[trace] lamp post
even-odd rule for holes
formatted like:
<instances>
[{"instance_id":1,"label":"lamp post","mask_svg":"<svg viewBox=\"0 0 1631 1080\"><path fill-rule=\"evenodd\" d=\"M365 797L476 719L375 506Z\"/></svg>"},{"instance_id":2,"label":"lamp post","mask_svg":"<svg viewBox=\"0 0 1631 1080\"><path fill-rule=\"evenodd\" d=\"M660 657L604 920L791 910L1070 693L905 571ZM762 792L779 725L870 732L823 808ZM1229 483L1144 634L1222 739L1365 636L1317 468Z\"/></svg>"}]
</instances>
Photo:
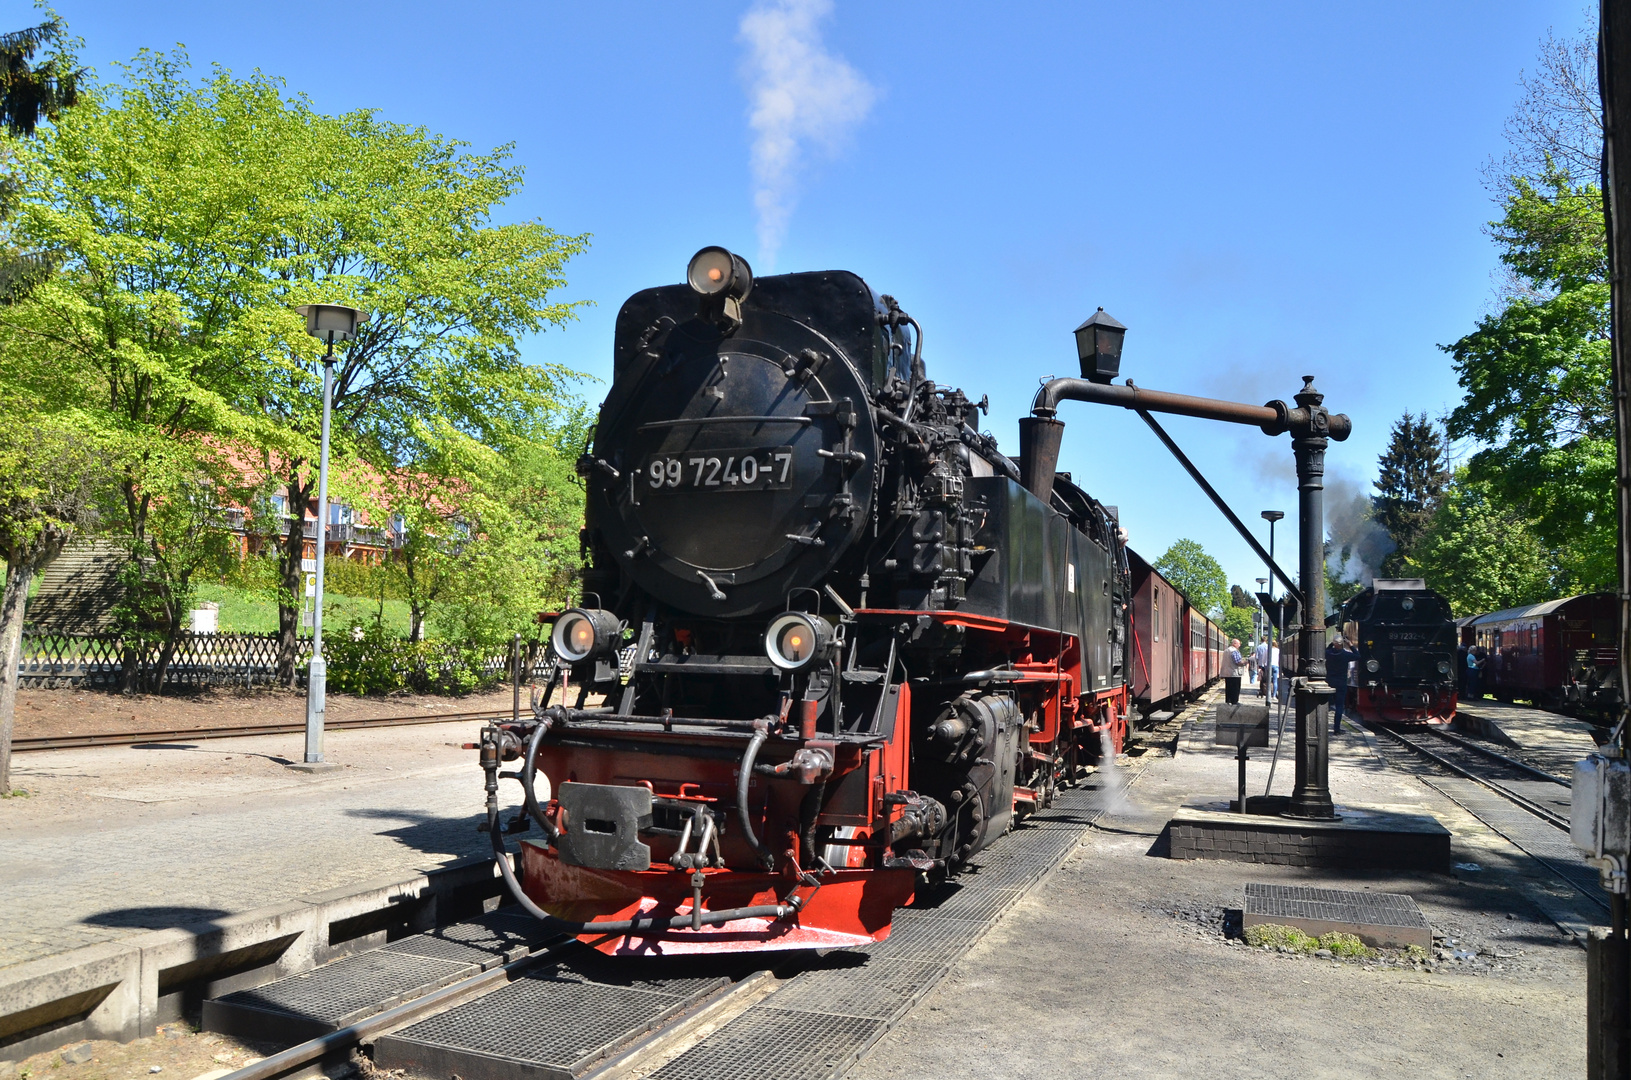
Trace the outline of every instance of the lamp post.
<instances>
[{"instance_id":1,"label":"lamp post","mask_svg":"<svg viewBox=\"0 0 1631 1080\"><path fill-rule=\"evenodd\" d=\"M309 665L308 676L304 764L310 766L323 764L323 726L326 703L326 664L322 649L322 627L325 555L327 539L327 476L333 384L334 342L354 340L359 326L368 318L357 309L340 305L310 304L294 309L305 318L307 333L327 342L327 350L323 358L323 406L321 426L317 522L315 541L315 586L312 654Z\"/></svg>"}]
</instances>

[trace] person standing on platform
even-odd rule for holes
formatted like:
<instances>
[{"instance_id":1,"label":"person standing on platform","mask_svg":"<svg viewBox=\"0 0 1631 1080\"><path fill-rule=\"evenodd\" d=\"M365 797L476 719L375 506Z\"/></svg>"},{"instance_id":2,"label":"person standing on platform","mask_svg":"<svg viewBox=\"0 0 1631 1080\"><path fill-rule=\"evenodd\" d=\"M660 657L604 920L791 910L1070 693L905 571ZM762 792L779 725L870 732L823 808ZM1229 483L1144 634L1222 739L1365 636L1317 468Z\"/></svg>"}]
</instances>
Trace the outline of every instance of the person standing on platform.
<instances>
[{"instance_id":1,"label":"person standing on platform","mask_svg":"<svg viewBox=\"0 0 1631 1080\"><path fill-rule=\"evenodd\" d=\"M1270 666L1269 645L1266 638L1257 643L1253 653L1256 680L1260 696L1267 698L1270 694Z\"/></svg>"},{"instance_id":2,"label":"person standing on platform","mask_svg":"<svg viewBox=\"0 0 1631 1080\"><path fill-rule=\"evenodd\" d=\"M1478 655L1479 647L1475 646L1467 650L1465 664L1465 689L1466 697L1470 700L1475 700L1482 697L1481 688L1481 672Z\"/></svg>"},{"instance_id":3,"label":"person standing on platform","mask_svg":"<svg viewBox=\"0 0 1631 1080\"><path fill-rule=\"evenodd\" d=\"M1334 691L1332 710L1333 723L1332 734L1339 733L1345 709L1351 665L1358 660L1358 653L1347 641L1345 637L1339 633L1325 650L1326 680Z\"/></svg>"},{"instance_id":4,"label":"person standing on platform","mask_svg":"<svg viewBox=\"0 0 1631 1080\"><path fill-rule=\"evenodd\" d=\"M1239 639L1231 639L1229 645L1222 658L1220 671L1225 687L1225 699L1227 704L1238 704L1241 684L1241 670L1245 662L1239 650L1240 644Z\"/></svg>"}]
</instances>

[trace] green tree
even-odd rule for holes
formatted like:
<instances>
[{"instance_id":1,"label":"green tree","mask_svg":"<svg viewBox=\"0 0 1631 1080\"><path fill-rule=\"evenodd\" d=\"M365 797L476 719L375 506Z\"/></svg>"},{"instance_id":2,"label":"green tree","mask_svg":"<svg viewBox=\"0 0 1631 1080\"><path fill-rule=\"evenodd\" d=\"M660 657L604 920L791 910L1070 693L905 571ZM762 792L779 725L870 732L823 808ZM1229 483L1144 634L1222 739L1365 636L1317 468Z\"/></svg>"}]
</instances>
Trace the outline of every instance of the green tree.
<instances>
[{"instance_id":1,"label":"green tree","mask_svg":"<svg viewBox=\"0 0 1631 1080\"><path fill-rule=\"evenodd\" d=\"M0 427L0 554L5 560L4 598L0 600L0 794L10 793L10 752L28 589L34 574L55 557L75 534L93 525L98 492L107 478L104 455L93 439L86 436L72 414L48 415L28 411L26 403L6 392L0 396L8 421Z\"/></svg>"},{"instance_id":2,"label":"green tree","mask_svg":"<svg viewBox=\"0 0 1631 1080\"><path fill-rule=\"evenodd\" d=\"M0 122L12 136L31 136L42 119L56 120L61 111L77 102L81 72L75 65L71 54L62 51L64 23L53 14L46 22L35 27L0 35ZM35 54L48 44L59 47L41 63L33 63Z\"/></svg>"},{"instance_id":3,"label":"green tree","mask_svg":"<svg viewBox=\"0 0 1631 1080\"><path fill-rule=\"evenodd\" d=\"M1194 606L1214 619L1221 617L1230 600L1227 579L1222 567L1199 543L1189 539L1179 539L1152 565L1186 596Z\"/></svg>"},{"instance_id":4,"label":"green tree","mask_svg":"<svg viewBox=\"0 0 1631 1080\"><path fill-rule=\"evenodd\" d=\"M1220 624L1223 634L1228 638L1237 638L1244 642L1254 639L1256 627L1254 621L1257 611L1256 607L1231 606L1223 614Z\"/></svg>"},{"instance_id":5,"label":"green tree","mask_svg":"<svg viewBox=\"0 0 1631 1080\"><path fill-rule=\"evenodd\" d=\"M1408 557L1432 517L1448 478L1443 440L1425 414L1416 417L1407 412L1394 424L1388 449L1380 456L1373 517L1386 531L1395 545L1394 550L1381 562L1381 577L1401 577Z\"/></svg>"},{"instance_id":6,"label":"green tree","mask_svg":"<svg viewBox=\"0 0 1631 1080\"><path fill-rule=\"evenodd\" d=\"M1554 594L1552 554L1531 524L1492 493L1490 485L1473 477L1469 469L1460 470L1415 548L1408 568L1444 597L1459 617L1541 601Z\"/></svg>"},{"instance_id":7,"label":"green tree","mask_svg":"<svg viewBox=\"0 0 1631 1080\"><path fill-rule=\"evenodd\" d=\"M315 492L322 349L291 309L305 302L345 303L374 313L360 337L339 349L334 392L334 457L390 471L403 464L390 450L411 420L441 421L490 446L536 429L566 402L569 371L521 359L519 338L571 319L574 305L550 301L568 258L586 247L586 238L560 236L536 221L495 225L491 216L523 183L505 148L483 156L418 128L383 122L368 110L327 117L262 74L240 81L221 69L195 85L187 80L186 57L143 53L129 69L122 89L94 88L48 132L18 154L27 193L17 211L18 230L38 247L63 253L63 269L0 324L70 356L104 392L109 416L123 436L118 451L126 506L120 524L135 551L163 543L150 526L155 500L173 499L188 471L173 464L166 447L254 447L264 474L276 478L292 514L280 543L282 675L293 683L305 508Z\"/></svg>"}]
</instances>

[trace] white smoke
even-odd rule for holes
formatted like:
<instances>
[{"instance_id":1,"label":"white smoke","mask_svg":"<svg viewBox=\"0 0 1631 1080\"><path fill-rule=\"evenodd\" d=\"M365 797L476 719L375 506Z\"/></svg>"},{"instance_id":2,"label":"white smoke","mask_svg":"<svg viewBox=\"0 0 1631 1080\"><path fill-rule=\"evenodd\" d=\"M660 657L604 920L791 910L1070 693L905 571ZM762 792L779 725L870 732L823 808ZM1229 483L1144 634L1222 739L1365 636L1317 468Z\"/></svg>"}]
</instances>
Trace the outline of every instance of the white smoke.
<instances>
[{"instance_id":1,"label":"white smoke","mask_svg":"<svg viewBox=\"0 0 1631 1080\"><path fill-rule=\"evenodd\" d=\"M761 272L771 272L797 197L799 167L805 146L811 144L828 154L837 153L851 129L866 117L877 95L872 85L843 59L826 51L817 25L832 12L832 0L773 0L755 4L740 20L740 38L747 46L746 76L751 102L749 123L754 133L751 161Z\"/></svg>"},{"instance_id":2,"label":"white smoke","mask_svg":"<svg viewBox=\"0 0 1631 1080\"><path fill-rule=\"evenodd\" d=\"M1382 560L1397 547L1383 527L1371 517L1373 504L1360 485L1350 480L1327 476L1325 486L1325 511L1327 535L1330 541L1327 568L1337 580L1358 582L1369 586L1380 570Z\"/></svg>"}]
</instances>

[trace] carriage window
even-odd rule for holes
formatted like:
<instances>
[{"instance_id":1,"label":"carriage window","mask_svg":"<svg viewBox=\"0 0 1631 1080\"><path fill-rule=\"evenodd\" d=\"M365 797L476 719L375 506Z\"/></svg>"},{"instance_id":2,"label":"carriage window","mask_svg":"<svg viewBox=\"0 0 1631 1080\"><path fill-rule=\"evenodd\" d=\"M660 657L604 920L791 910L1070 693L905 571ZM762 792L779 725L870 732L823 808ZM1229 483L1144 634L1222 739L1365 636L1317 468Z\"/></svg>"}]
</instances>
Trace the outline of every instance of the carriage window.
<instances>
[{"instance_id":1,"label":"carriage window","mask_svg":"<svg viewBox=\"0 0 1631 1080\"><path fill-rule=\"evenodd\" d=\"M1151 592L1152 620L1151 618L1153 636L1153 640L1157 642L1161 640L1159 633L1160 618L1159 597L1159 592L1152 587Z\"/></svg>"}]
</instances>

